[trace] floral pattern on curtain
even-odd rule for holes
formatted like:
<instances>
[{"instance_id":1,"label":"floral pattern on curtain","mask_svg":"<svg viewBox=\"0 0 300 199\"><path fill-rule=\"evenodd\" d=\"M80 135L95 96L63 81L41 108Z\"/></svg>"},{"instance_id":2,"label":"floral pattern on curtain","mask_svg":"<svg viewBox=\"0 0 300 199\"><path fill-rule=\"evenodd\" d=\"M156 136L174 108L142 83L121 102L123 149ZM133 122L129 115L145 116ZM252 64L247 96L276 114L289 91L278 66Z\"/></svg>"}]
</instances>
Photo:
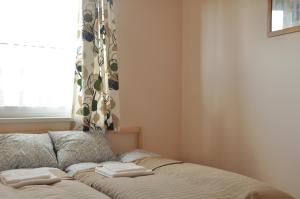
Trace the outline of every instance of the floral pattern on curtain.
<instances>
[{"instance_id":1,"label":"floral pattern on curtain","mask_svg":"<svg viewBox=\"0 0 300 199\"><path fill-rule=\"evenodd\" d=\"M113 8L113 0L82 0L82 12L80 17L81 25L81 31L79 31L80 43L81 43L77 53L75 77L75 86L73 110L73 114L76 124L75 129L81 129L84 131L94 131L105 132L108 130L113 130L117 131L119 128L119 99L118 92L119 88L118 65L116 31L116 23Z\"/></svg>"}]
</instances>

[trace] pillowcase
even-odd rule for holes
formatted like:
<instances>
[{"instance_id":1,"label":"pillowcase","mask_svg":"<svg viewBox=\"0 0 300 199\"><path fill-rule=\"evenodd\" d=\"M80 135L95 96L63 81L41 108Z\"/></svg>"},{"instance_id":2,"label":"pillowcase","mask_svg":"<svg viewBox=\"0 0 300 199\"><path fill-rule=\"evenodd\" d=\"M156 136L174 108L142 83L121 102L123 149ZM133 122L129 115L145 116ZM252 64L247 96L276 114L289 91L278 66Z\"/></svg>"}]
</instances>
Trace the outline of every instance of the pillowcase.
<instances>
[{"instance_id":1,"label":"pillowcase","mask_svg":"<svg viewBox=\"0 0 300 199\"><path fill-rule=\"evenodd\" d=\"M143 158L150 157L159 157L160 155L158 154L139 149L136 150L122 154L119 156L119 160L122 162L126 163L135 161Z\"/></svg>"},{"instance_id":2,"label":"pillowcase","mask_svg":"<svg viewBox=\"0 0 300 199\"><path fill-rule=\"evenodd\" d=\"M78 174L76 173L84 170L91 169L92 169L96 167L106 165L104 164L119 163L121 162L117 161L104 161L106 162L98 163L94 163L90 162L74 164L66 168L65 171L69 176L74 177L75 174Z\"/></svg>"},{"instance_id":3,"label":"pillowcase","mask_svg":"<svg viewBox=\"0 0 300 199\"><path fill-rule=\"evenodd\" d=\"M51 140L48 134L0 134L0 171L15 169L24 168L52 167L58 167L56 157Z\"/></svg>"},{"instance_id":4,"label":"pillowcase","mask_svg":"<svg viewBox=\"0 0 300 199\"><path fill-rule=\"evenodd\" d=\"M55 131L51 132L48 132L53 142L55 150L56 150L59 168L64 169L71 165L84 162L90 162L101 163L99 162L114 160L115 157L106 139L103 134L99 133L94 133L79 131Z\"/></svg>"}]
</instances>

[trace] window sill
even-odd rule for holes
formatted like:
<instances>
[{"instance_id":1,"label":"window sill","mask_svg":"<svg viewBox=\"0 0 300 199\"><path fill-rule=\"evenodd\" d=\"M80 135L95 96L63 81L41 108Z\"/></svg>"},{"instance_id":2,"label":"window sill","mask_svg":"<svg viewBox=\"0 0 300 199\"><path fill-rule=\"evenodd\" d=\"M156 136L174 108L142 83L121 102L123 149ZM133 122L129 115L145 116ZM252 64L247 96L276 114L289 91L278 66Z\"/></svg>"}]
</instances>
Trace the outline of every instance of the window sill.
<instances>
[{"instance_id":1,"label":"window sill","mask_svg":"<svg viewBox=\"0 0 300 199\"><path fill-rule=\"evenodd\" d=\"M71 118L58 118L44 117L40 117L38 118L0 118L0 124L7 123L45 123L62 122L73 122L75 121Z\"/></svg>"}]
</instances>

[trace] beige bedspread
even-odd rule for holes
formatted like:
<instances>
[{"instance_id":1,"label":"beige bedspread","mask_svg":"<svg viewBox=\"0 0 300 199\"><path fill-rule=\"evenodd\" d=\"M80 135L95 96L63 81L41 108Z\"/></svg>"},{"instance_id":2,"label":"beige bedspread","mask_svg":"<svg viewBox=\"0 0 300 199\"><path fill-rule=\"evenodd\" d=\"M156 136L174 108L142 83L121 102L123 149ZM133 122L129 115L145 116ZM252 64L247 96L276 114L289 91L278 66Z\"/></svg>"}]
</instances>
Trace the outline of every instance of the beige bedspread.
<instances>
[{"instance_id":1,"label":"beige bedspread","mask_svg":"<svg viewBox=\"0 0 300 199\"><path fill-rule=\"evenodd\" d=\"M253 179L229 172L217 169L189 163L184 163L177 161L157 157L155 158L146 158L135 162L145 167L154 170L155 174L150 176L144 176L132 178L107 178L96 173L91 169L77 172L74 177L78 180L115 199L293 199L290 196L273 188L268 185Z\"/></svg>"},{"instance_id":2,"label":"beige bedspread","mask_svg":"<svg viewBox=\"0 0 300 199\"><path fill-rule=\"evenodd\" d=\"M88 186L74 180L70 180L62 173L65 173L61 171L56 173L58 176L62 177L62 181L58 183L51 185L33 185L27 186L17 189L4 185L0 183L0 199L110 199L109 197L93 189Z\"/></svg>"}]
</instances>

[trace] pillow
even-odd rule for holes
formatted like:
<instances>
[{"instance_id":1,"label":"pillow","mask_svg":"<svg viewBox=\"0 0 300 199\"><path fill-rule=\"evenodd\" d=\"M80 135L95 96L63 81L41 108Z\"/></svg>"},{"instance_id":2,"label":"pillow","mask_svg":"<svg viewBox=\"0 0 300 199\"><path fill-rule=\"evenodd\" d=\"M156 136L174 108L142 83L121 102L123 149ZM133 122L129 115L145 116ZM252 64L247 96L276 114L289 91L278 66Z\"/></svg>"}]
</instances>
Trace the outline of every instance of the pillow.
<instances>
[{"instance_id":1,"label":"pillow","mask_svg":"<svg viewBox=\"0 0 300 199\"><path fill-rule=\"evenodd\" d=\"M48 132L53 142L55 150L56 149L59 168L64 169L69 166L75 164L85 162L90 162L101 163L99 162L114 160L115 157L106 139L103 134L99 133L92 133L80 131L58 131L54 132Z\"/></svg>"},{"instance_id":2,"label":"pillow","mask_svg":"<svg viewBox=\"0 0 300 199\"><path fill-rule=\"evenodd\" d=\"M136 150L122 154L119 157L120 161L123 162L127 163L130 162L136 161L136 160L148 157L158 157L161 155L154 153L143 150L138 149Z\"/></svg>"},{"instance_id":3,"label":"pillow","mask_svg":"<svg viewBox=\"0 0 300 199\"><path fill-rule=\"evenodd\" d=\"M0 134L0 171L15 169L24 168L50 167L58 167L56 157L51 140L47 134Z\"/></svg>"},{"instance_id":4,"label":"pillow","mask_svg":"<svg viewBox=\"0 0 300 199\"><path fill-rule=\"evenodd\" d=\"M74 177L74 175L78 172L89 169L92 169L96 167L105 165L106 164L117 163L121 163L118 161L105 161L107 162L97 163L89 162L74 164L66 168L65 171L69 176Z\"/></svg>"}]
</instances>

